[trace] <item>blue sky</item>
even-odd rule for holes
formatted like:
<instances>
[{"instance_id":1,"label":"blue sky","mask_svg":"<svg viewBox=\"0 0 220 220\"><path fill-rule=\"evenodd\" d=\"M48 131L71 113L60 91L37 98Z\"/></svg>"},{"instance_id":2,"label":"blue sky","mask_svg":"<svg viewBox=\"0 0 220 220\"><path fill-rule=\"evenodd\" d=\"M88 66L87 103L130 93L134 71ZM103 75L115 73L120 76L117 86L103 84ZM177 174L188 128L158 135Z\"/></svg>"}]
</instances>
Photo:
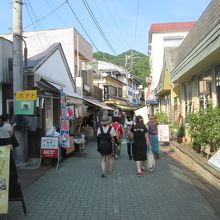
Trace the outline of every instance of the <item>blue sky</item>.
<instances>
[{"instance_id":1,"label":"blue sky","mask_svg":"<svg viewBox=\"0 0 220 220\"><path fill-rule=\"evenodd\" d=\"M134 49L147 55L148 32L151 24L156 23L172 22L195 21L200 17L210 2L212 0L68 0L71 7L71 9L66 1L67 0L23 0L23 23L24 31L29 31L67 27L74 27L92 44L94 52L98 50L104 52L109 53L114 55L122 53L130 49ZM0 32L1 34L10 32L12 27L12 1L6 0L2 0L0 7ZM101 30L108 42L108 45L98 30L88 12L85 6L86 1L87 2ZM73 14L75 13L80 22L80 24Z\"/></svg>"}]
</instances>

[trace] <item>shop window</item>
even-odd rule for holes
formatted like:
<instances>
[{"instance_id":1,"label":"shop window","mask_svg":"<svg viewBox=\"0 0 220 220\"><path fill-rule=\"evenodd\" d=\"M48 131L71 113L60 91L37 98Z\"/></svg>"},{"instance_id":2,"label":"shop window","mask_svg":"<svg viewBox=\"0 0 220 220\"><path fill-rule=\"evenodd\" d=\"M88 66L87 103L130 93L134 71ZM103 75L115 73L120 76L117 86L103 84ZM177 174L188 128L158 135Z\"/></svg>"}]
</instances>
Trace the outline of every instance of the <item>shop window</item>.
<instances>
[{"instance_id":1,"label":"shop window","mask_svg":"<svg viewBox=\"0 0 220 220\"><path fill-rule=\"evenodd\" d=\"M217 106L219 106L220 108L220 65L218 66L217 66L215 71L216 73L216 87L217 101Z\"/></svg>"},{"instance_id":2,"label":"shop window","mask_svg":"<svg viewBox=\"0 0 220 220\"><path fill-rule=\"evenodd\" d=\"M185 84L183 88L184 88L185 105L185 112L188 113L189 113L193 112L192 97L192 84L191 82L187 82L189 83ZM185 117L186 121L187 119L187 115L186 113Z\"/></svg>"},{"instance_id":3,"label":"shop window","mask_svg":"<svg viewBox=\"0 0 220 220\"><path fill-rule=\"evenodd\" d=\"M122 97L122 88L119 87L118 90L118 97Z\"/></svg>"},{"instance_id":4,"label":"shop window","mask_svg":"<svg viewBox=\"0 0 220 220\"><path fill-rule=\"evenodd\" d=\"M50 98L45 98L45 123L46 123L45 125L46 133L53 125L53 100Z\"/></svg>"},{"instance_id":5,"label":"shop window","mask_svg":"<svg viewBox=\"0 0 220 220\"><path fill-rule=\"evenodd\" d=\"M117 88L113 86L109 86L109 94L113 96L117 96Z\"/></svg>"},{"instance_id":6,"label":"shop window","mask_svg":"<svg viewBox=\"0 0 220 220\"><path fill-rule=\"evenodd\" d=\"M132 80L130 79L128 79L128 86L132 88Z\"/></svg>"},{"instance_id":7,"label":"shop window","mask_svg":"<svg viewBox=\"0 0 220 220\"><path fill-rule=\"evenodd\" d=\"M87 85L88 85L87 71L83 70L81 71L81 75L83 79L83 83Z\"/></svg>"},{"instance_id":8,"label":"shop window","mask_svg":"<svg viewBox=\"0 0 220 220\"><path fill-rule=\"evenodd\" d=\"M212 76L210 72L207 72L199 77L199 96L200 104L200 108L206 109L207 107L212 105Z\"/></svg>"}]
</instances>

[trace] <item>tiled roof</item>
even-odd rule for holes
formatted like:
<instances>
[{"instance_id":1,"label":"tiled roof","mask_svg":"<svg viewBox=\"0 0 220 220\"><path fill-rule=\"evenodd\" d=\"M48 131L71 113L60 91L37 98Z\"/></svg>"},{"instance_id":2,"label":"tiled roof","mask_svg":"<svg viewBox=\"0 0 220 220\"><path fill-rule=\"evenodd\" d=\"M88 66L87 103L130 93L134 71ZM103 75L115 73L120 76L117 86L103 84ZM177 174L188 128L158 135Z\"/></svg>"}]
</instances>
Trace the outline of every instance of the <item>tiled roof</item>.
<instances>
[{"instance_id":1,"label":"tiled roof","mask_svg":"<svg viewBox=\"0 0 220 220\"><path fill-rule=\"evenodd\" d=\"M220 21L220 1L218 0L212 0L211 2L200 17L197 22L194 28L191 30L182 43L179 47L177 52L177 56L176 65L180 64L190 53L202 40L206 38L206 37L215 27L219 25Z\"/></svg>"},{"instance_id":2,"label":"tiled roof","mask_svg":"<svg viewBox=\"0 0 220 220\"><path fill-rule=\"evenodd\" d=\"M158 32L162 32L166 31L164 32L171 31L180 31L191 30L194 26L196 22L175 22L171 23L156 23L151 25L150 30L151 33Z\"/></svg>"}]
</instances>

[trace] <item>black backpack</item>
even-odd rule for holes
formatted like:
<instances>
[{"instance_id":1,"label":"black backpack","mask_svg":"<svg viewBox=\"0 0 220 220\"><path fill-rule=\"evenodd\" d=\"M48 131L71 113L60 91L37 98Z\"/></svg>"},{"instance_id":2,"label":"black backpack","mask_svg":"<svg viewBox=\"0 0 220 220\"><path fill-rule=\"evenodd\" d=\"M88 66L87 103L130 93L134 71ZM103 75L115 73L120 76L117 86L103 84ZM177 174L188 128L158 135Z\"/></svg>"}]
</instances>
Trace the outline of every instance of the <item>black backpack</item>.
<instances>
[{"instance_id":1,"label":"black backpack","mask_svg":"<svg viewBox=\"0 0 220 220\"><path fill-rule=\"evenodd\" d=\"M101 131L99 135L97 137L97 144L98 148L97 149L100 154L104 155L108 155L112 153L112 138L110 133L112 128L111 125L109 128L107 132L108 133L104 133L103 128L104 127L100 126L100 131Z\"/></svg>"}]
</instances>

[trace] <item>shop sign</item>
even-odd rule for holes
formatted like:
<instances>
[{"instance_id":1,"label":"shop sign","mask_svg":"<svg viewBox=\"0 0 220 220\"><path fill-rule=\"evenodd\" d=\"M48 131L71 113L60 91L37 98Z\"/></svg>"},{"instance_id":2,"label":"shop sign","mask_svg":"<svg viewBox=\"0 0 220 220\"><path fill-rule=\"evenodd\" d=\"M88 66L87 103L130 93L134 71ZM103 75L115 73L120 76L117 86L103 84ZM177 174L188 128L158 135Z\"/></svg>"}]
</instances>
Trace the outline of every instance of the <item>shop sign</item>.
<instances>
[{"instance_id":1,"label":"shop sign","mask_svg":"<svg viewBox=\"0 0 220 220\"><path fill-rule=\"evenodd\" d=\"M58 158L59 149L58 146L58 137L42 137L41 140L41 157L45 157Z\"/></svg>"},{"instance_id":2,"label":"shop sign","mask_svg":"<svg viewBox=\"0 0 220 220\"><path fill-rule=\"evenodd\" d=\"M158 125L158 141L163 142L167 142L171 141L169 139L169 125Z\"/></svg>"},{"instance_id":3,"label":"shop sign","mask_svg":"<svg viewBox=\"0 0 220 220\"><path fill-rule=\"evenodd\" d=\"M10 146L1 146L0 149L0 215L3 214L7 214L8 212L8 207L9 193L9 175L10 157Z\"/></svg>"},{"instance_id":4,"label":"shop sign","mask_svg":"<svg viewBox=\"0 0 220 220\"><path fill-rule=\"evenodd\" d=\"M16 100L36 100L37 96L37 90L24 90L20 91L16 91Z\"/></svg>"},{"instance_id":5,"label":"shop sign","mask_svg":"<svg viewBox=\"0 0 220 220\"><path fill-rule=\"evenodd\" d=\"M32 100L16 100L15 103L15 108L16 114L21 115L33 115L34 113L34 101Z\"/></svg>"},{"instance_id":6,"label":"shop sign","mask_svg":"<svg viewBox=\"0 0 220 220\"><path fill-rule=\"evenodd\" d=\"M160 102L156 99L148 99L150 100L146 100L145 103L147 105L158 105L159 103Z\"/></svg>"}]
</instances>

